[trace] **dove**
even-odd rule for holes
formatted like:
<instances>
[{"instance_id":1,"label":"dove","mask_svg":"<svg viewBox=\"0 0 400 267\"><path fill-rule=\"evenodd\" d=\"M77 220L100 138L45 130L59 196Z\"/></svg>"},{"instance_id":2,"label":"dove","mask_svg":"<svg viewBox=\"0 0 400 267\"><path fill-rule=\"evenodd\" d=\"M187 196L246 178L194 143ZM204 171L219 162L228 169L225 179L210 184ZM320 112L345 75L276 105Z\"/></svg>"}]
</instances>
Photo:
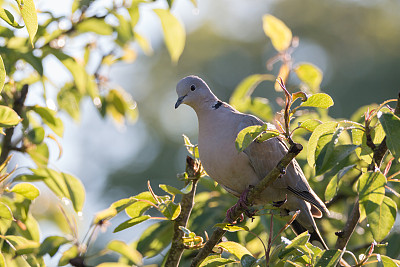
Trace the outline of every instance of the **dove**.
<instances>
[{"instance_id":1,"label":"dove","mask_svg":"<svg viewBox=\"0 0 400 267\"><path fill-rule=\"evenodd\" d=\"M228 104L219 100L202 79L196 76L187 76L178 82L176 89L178 98L174 108L178 108L182 103L192 107L198 117L198 146L200 160L207 174L228 192L241 199L251 186L257 185L277 164L288 151L286 144L278 137L271 138L263 142L254 141L240 153L235 146L235 141L239 132L246 127L254 125L265 125L263 121L253 115L241 113ZM330 214L323 202L311 188L301 168L294 158L287 168L285 173L270 186L265 189L256 199L254 204L259 205L279 202L281 214L285 215L299 210L300 212L291 226L295 233L299 234L306 231L310 232L310 242L317 241L323 248L328 249L317 227L314 218L321 218L323 213ZM272 124L267 124L269 129L276 129Z\"/></svg>"}]
</instances>

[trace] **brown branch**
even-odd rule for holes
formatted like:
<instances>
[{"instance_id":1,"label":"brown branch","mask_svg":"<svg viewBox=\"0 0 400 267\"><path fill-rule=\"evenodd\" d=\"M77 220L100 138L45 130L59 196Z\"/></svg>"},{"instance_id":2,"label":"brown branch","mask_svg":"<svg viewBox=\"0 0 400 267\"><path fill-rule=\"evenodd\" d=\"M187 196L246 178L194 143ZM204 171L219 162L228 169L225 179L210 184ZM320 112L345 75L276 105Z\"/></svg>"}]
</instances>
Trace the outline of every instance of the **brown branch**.
<instances>
[{"instance_id":1,"label":"brown branch","mask_svg":"<svg viewBox=\"0 0 400 267\"><path fill-rule=\"evenodd\" d=\"M200 177L199 172L195 171L197 178L192 180L193 182L192 190L188 194L184 194L181 201L181 212L179 216L175 219L174 224L174 231L170 250L169 250L167 259L164 267L175 267L179 266L180 259L184 251L185 247L182 241L183 235L184 237L184 232L180 228L181 226L186 228L188 223L189 218L194 204L194 198L196 191L198 179ZM191 162L196 163L188 156L187 163L187 168L190 167Z\"/></svg>"},{"instance_id":2,"label":"brown branch","mask_svg":"<svg viewBox=\"0 0 400 267\"><path fill-rule=\"evenodd\" d=\"M250 204L254 203L255 199L269 186L277 179L280 177L286 168L295 157L300 153L303 148L301 144L294 143L290 148L286 155L282 158L274 169L272 169L262 181L254 187L249 189L247 197L247 202ZM190 267L197 267L212 251L212 250L226 232L226 231L221 228L217 228L213 233L209 240L199 252L193 260ZM231 216L232 220L236 221L245 210L237 204L233 210ZM225 218L224 223L229 222Z\"/></svg>"},{"instance_id":3,"label":"brown branch","mask_svg":"<svg viewBox=\"0 0 400 267\"><path fill-rule=\"evenodd\" d=\"M7 158L9 153L13 148L12 143L11 143L14 132L14 127L11 127L6 129L5 134L3 141L2 146L0 157L0 164L2 164ZM16 113L21 117L24 104L28 91L29 86L28 84L24 84L21 90L14 93L14 99L13 108Z\"/></svg>"},{"instance_id":4,"label":"brown branch","mask_svg":"<svg viewBox=\"0 0 400 267\"><path fill-rule=\"evenodd\" d=\"M358 197L352 211L352 212L348 219L344 228L342 231L337 233L338 238L335 247L338 249L345 249L345 248L357 225L360 218L359 205ZM371 163L368 167L368 171L374 171L375 169L379 169L382 162L383 158L387 151L386 136L378 147L374 144L369 146L373 151L373 159ZM400 94L399 92L397 104L395 109L394 114L399 115L400 113Z\"/></svg>"}]
</instances>

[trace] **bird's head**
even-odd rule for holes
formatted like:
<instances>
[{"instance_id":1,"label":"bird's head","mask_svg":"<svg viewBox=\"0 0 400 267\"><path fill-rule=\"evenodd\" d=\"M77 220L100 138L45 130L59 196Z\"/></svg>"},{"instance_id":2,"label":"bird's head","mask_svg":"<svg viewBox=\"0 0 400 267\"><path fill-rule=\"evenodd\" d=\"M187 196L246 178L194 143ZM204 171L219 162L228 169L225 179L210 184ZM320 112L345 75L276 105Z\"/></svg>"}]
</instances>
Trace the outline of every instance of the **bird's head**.
<instances>
[{"instance_id":1,"label":"bird's head","mask_svg":"<svg viewBox=\"0 0 400 267\"><path fill-rule=\"evenodd\" d=\"M196 76L187 76L178 82L176 89L177 95L179 96L174 108L178 108L182 104L186 104L194 108L198 107L200 104L208 102L217 100L216 96L212 93L207 84L200 78Z\"/></svg>"}]
</instances>

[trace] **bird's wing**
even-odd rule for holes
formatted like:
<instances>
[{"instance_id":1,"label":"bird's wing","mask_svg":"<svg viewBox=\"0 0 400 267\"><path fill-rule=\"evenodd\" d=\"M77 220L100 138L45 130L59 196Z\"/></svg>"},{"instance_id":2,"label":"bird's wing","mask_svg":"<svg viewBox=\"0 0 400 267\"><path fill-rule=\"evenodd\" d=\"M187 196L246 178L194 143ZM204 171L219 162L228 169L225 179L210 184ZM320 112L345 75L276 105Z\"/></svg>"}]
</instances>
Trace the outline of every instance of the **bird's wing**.
<instances>
[{"instance_id":1,"label":"bird's wing","mask_svg":"<svg viewBox=\"0 0 400 267\"><path fill-rule=\"evenodd\" d=\"M288 149L285 143L280 138L277 137L271 138L261 143L255 141L250 144L243 152L247 155L252 166L260 180L261 180L273 169L284 156L287 153ZM273 186L277 188L286 189L301 198L315 206L318 210L329 213L325 205L310 187L301 168L294 158L287 168L286 174L274 182ZM238 131L252 125L263 125L264 123L256 117L249 115L243 115L242 121L239 125ZM321 213L314 209L312 211L314 216L320 217ZM272 124L270 129L273 129Z\"/></svg>"}]
</instances>

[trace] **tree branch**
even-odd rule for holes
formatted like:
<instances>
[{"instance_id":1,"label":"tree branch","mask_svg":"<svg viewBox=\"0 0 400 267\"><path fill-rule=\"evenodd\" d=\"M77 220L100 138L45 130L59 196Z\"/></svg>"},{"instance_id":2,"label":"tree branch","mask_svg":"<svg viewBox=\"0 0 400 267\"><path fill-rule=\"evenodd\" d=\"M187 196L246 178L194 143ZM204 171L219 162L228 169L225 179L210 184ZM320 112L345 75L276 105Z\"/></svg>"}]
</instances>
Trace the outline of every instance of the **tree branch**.
<instances>
[{"instance_id":1,"label":"tree branch","mask_svg":"<svg viewBox=\"0 0 400 267\"><path fill-rule=\"evenodd\" d=\"M184 194L181 201L181 212L179 216L175 219L174 224L174 232L171 245L165 265L165 267L175 267L179 266L180 259L184 251L185 247L182 241L183 235L184 237L184 232L180 228L181 226L186 228L188 223L189 218L194 204L194 198L196 191L199 174L198 177L192 180L193 182L192 190L188 194ZM187 168L190 168L191 163L197 164L194 160L189 157L187 159Z\"/></svg>"},{"instance_id":2,"label":"tree branch","mask_svg":"<svg viewBox=\"0 0 400 267\"><path fill-rule=\"evenodd\" d=\"M13 133L14 135L14 127L11 127L6 129L5 134L3 141L2 146L0 157L0 164L2 164L7 158L9 153L12 149L12 142L11 144ZM25 100L27 95L29 86L28 84L24 84L21 90L14 93L15 95L13 106L14 111L21 117L22 112L24 105Z\"/></svg>"},{"instance_id":3,"label":"tree branch","mask_svg":"<svg viewBox=\"0 0 400 267\"><path fill-rule=\"evenodd\" d=\"M301 144L294 143L290 148L286 155L282 158L274 169L272 169L262 181L254 187L249 189L247 197L247 202L250 204L254 203L255 199L258 198L261 193L277 179L280 177L286 168L295 157L301 152L303 148ZM213 233L209 240L199 252L193 260L190 267L197 267L212 251L212 250L226 232L226 231L221 228L217 228ZM245 210L237 204L232 210L231 218L236 221ZM228 222L225 218L224 223Z\"/></svg>"}]
</instances>

